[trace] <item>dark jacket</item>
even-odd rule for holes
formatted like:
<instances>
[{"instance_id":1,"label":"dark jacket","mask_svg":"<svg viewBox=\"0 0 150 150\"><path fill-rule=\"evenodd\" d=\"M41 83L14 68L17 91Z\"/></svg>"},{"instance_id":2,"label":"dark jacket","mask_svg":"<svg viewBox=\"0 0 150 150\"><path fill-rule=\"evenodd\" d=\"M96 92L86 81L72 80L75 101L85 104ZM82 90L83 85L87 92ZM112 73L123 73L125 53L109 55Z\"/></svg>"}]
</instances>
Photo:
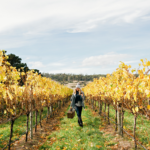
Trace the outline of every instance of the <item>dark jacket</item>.
<instances>
[{"instance_id":1,"label":"dark jacket","mask_svg":"<svg viewBox=\"0 0 150 150\"><path fill-rule=\"evenodd\" d=\"M71 100L71 105L70 106L75 109L76 106L81 106L85 108L84 103L85 96L83 91L81 91L81 94L83 94L83 96L81 96L81 104L79 101L79 103L75 105L76 94L73 93L70 100Z\"/></svg>"}]
</instances>

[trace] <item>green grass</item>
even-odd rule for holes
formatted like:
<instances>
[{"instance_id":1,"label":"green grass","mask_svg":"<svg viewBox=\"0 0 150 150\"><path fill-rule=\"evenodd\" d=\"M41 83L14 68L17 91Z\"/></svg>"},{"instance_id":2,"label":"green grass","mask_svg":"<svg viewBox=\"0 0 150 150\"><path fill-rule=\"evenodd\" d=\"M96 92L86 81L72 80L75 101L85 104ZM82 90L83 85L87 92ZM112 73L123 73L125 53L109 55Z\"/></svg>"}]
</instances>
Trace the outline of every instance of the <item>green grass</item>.
<instances>
[{"instance_id":1,"label":"green grass","mask_svg":"<svg viewBox=\"0 0 150 150\"><path fill-rule=\"evenodd\" d=\"M97 149L105 150L108 143L108 145L113 145L117 143L110 143L107 141L111 141L114 137L110 135L106 137L103 136L103 131L102 133L99 129L100 126L104 126L103 125L99 117L93 117L92 114L91 110L86 108L87 110L82 109L84 110L82 112L83 128L78 125L77 118L77 114L73 119L69 119L66 117L62 118L61 121L60 129L61 130L52 132L52 134L48 136L47 141L38 149L42 150L47 149L52 150L63 149L70 150L74 149L79 150L99 150Z\"/></svg>"},{"instance_id":2,"label":"green grass","mask_svg":"<svg viewBox=\"0 0 150 150\"><path fill-rule=\"evenodd\" d=\"M13 140L17 139L20 135L26 131L26 118L28 118L24 115L22 116L21 116L17 119L15 120L13 130L13 136L12 140ZM9 140L10 132L10 122L9 122L5 124L1 124L0 127L0 148L6 147L5 146L5 144L6 146ZM43 110L42 116L44 116L47 114L47 110L46 106ZM32 114L34 114L33 117L33 126L35 123L35 113ZM39 113L38 116L37 121L41 120L39 118Z\"/></svg>"},{"instance_id":3,"label":"green grass","mask_svg":"<svg viewBox=\"0 0 150 150\"><path fill-rule=\"evenodd\" d=\"M93 150L100 149L104 150L108 148L107 147L115 145L117 143L112 142L114 137L111 135L103 135L103 133L98 129L105 126L105 121L98 116L97 117L93 117L91 110L86 107L87 111L83 109L82 113L82 117L83 123L84 124L83 128L79 126L77 120L77 116L75 115L74 119L69 119L66 117L60 119L61 121L60 130L52 132L52 133L48 138L46 142L40 147L40 150L49 149L51 150L64 149L66 148L68 150L73 149L82 150ZM146 117L142 116L138 116L137 121L137 129L136 133L138 138L141 143L147 147L149 146L150 136L150 122ZM13 140L19 137L22 133L26 131L26 116L21 116L15 121L14 128ZM10 123L5 123L7 124L0 125L0 149L4 147L8 142L9 141L10 129ZM133 132L133 127L134 117L130 112L126 111L124 117L124 125L127 131L129 131L129 130ZM110 118L115 119L115 112L114 108L110 105ZM47 112L47 108L44 108L43 116L45 116ZM65 113L67 116L67 114L68 109ZM103 106L103 112L104 110L104 104ZM38 122L39 120L39 114L38 116ZM33 123L35 124L35 120ZM97 105L98 107L98 102ZM97 147L99 146L100 148Z\"/></svg>"},{"instance_id":4,"label":"green grass","mask_svg":"<svg viewBox=\"0 0 150 150\"><path fill-rule=\"evenodd\" d=\"M148 120L145 116L141 115L140 114L137 118L136 135L138 139L140 142L141 143L147 147L150 146L150 120ZM130 133L133 134L133 132L134 118L133 114L132 114L127 110L126 112L125 110L124 119L124 126L125 130L129 131L133 131ZM114 110L113 106L110 105L110 118L115 119L115 108ZM103 106L103 113L104 111L104 104ZM98 107L98 102L96 104ZM106 111L107 113L107 108Z\"/></svg>"},{"instance_id":5,"label":"green grass","mask_svg":"<svg viewBox=\"0 0 150 150\"><path fill-rule=\"evenodd\" d=\"M136 135L141 143L147 146L149 146L150 145L149 140L150 142L150 127L149 129L150 125L150 120L149 120L144 116L140 115L137 117L136 130ZM132 131L133 134L134 118L134 117L129 111L125 111L124 118L124 126L126 130L128 130ZM113 107L111 105L110 110L110 117L114 119L115 117L115 111Z\"/></svg>"}]
</instances>

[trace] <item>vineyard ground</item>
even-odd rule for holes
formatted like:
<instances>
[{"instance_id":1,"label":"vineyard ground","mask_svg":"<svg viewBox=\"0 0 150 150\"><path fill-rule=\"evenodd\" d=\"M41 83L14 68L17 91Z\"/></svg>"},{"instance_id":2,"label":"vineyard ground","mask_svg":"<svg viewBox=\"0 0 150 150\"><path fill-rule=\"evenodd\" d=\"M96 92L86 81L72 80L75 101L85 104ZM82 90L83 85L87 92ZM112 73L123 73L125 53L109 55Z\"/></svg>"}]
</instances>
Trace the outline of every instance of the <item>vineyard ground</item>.
<instances>
[{"instance_id":1,"label":"vineyard ground","mask_svg":"<svg viewBox=\"0 0 150 150\"><path fill-rule=\"evenodd\" d=\"M26 131L26 115L22 115L24 116L20 116L17 120L15 120L13 131L13 136L12 140L15 140L16 139ZM0 149L2 148L8 143L10 134L10 122L8 122L8 123L0 125ZM42 113L44 117L47 113L47 109L46 106L43 110L43 113ZM37 121L41 120L40 119L38 114L38 116ZM35 123L35 119L33 119L33 126ZM35 118L35 113L33 113L33 118Z\"/></svg>"},{"instance_id":2,"label":"vineyard ground","mask_svg":"<svg viewBox=\"0 0 150 150\"><path fill-rule=\"evenodd\" d=\"M48 135L49 136L53 131L58 130L59 130L59 127L60 121L64 116L70 102L67 104L65 104L65 106L61 108L60 108L59 112L56 112L54 117L49 118L47 122L46 120L48 119L43 119L42 122L42 129L39 124L37 127L37 131L36 134L34 130L33 134L33 138L31 141L30 137L28 137L29 139L27 143L25 141L25 136L24 136L18 141L14 143L11 150L21 150L19 149L24 150L28 149L32 150L35 149L35 150L39 149L39 148L42 144L43 143L46 141ZM30 136L30 133L29 134Z\"/></svg>"},{"instance_id":3,"label":"vineyard ground","mask_svg":"<svg viewBox=\"0 0 150 150\"><path fill-rule=\"evenodd\" d=\"M61 108L60 112L54 118L50 118L46 124L46 118L42 122L43 125L42 130L39 125L36 133L34 133L34 138L25 143L25 136L22 136L19 141L16 141L13 145L12 150L27 149L42 149L40 150L47 149L66 149L92 150L100 149L103 150L107 149L118 150L122 148L133 149L134 145L132 140L131 140L126 136L123 138L118 135L114 130L114 124L108 125L104 118L105 117L100 117L97 112L93 111L89 108L88 104L86 104L86 109L83 109L82 115L84 127L78 126L77 120L77 116L75 115L74 119L68 119L66 116L67 110L68 112L70 102L63 108ZM9 136L10 124L8 123L0 127L4 130L0 130L0 134L1 146L5 146L7 141L8 143ZM25 117L19 118L16 122L16 128L14 128L14 136L18 137L18 135L22 134L25 130L26 119L26 115ZM145 129L142 125L142 129L136 132L142 137L143 144L146 141L150 140L146 138L144 130L148 129L147 132L150 133L148 127L149 127L149 121L145 118L144 120L139 117L139 121L138 124L144 122ZM127 130L132 131L133 124L133 116L129 112L125 112L125 126ZM114 118L115 115L114 110L111 106L110 111L110 118ZM45 108L43 115L48 112ZM18 129L17 124L19 127ZM5 140L4 137L2 137L5 136Z\"/></svg>"},{"instance_id":4,"label":"vineyard ground","mask_svg":"<svg viewBox=\"0 0 150 150\"><path fill-rule=\"evenodd\" d=\"M150 120L146 117L142 115L139 115L137 118L136 136L138 137L137 140L141 142L140 143L146 147L148 147L150 150L150 127L149 129L150 125ZM134 117L127 109L124 114L124 129L128 131L130 135L134 136L133 135L133 131ZM110 115L109 117L114 120L115 120L115 109L110 104ZM96 104L97 108L98 106L98 101ZM104 111L104 104L103 106L103 113ZM132 140L130 137L129 140ZM127 135L125 134L124 134L125 136ZM114 128L113 130L115 130ZM115 129L115 126L114 127Z\"/></svg>"},{"instance_id":5,"label":"vineyard ground","mask_svg":"<svg viewBox=\"0 0 150 150\"><path fill-rule=\"evenodd\" d=\"M86 104L86 109L83 109L82 116L84 126L83 127L78 126L77 119L77 115L75 115L74 119L69 119L65 116L61 121L60 129L59 131L55 131L50 135L48 136L46 142L38 149L43 150L45 149L54 150L99 150L97 149L106 150L106 149L115 150L125 149L132 150L134 146L134 145L133 141L129 141L124 138L120 137L117 133L113 132L113 125L108 126L102 117L99 117L98 113L97 113L89 108L88 104ZM70 108L68 107L67 111Z\"/></svg>"},{"instance_id":6,"label":"vineyard ground","mask_svg":"<svg viewBox=\"0 0 150 150\"><path fill-rule=\"evenodd\" d=\"M146 145L145 146L150 148L150 127L149 129L150 125L150 120L145 117L146 116L139 115L137 118L136 136L138 137L137 141L138 139L142 145ZM126 111L125 114L124 119L125 117L124 122L124 129L128 131L130 134L131 135L133 136L133 132L134 116L128 111ZM111 106L110 113L110 117L114 119L115 117L115 111Z\"/></svg>"}]
</instances>

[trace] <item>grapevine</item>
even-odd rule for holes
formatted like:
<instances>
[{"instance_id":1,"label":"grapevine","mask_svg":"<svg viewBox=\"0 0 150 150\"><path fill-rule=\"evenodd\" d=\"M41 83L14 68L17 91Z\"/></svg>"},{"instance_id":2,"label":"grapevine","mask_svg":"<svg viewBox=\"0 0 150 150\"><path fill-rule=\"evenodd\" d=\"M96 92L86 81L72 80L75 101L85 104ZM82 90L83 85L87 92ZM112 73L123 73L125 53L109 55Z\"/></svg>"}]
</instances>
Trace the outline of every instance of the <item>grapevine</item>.
<instances>
[{"instance_id":1,"label":"grapevine","mask_svg":"<svg viewBox=\"0 0 150 150\"><path fill-rule=\"evenodd\" d=\"M0 51L0 124L5 123L9 121L11 121L11 131L9 144L9 148L10 150L10 146L14 121L22 115L27 115L27 119L29 119L29 113L33 114L31 113L36 110L36 114L40 109L40 112L42 112L44 106L48 108L48 113L49 115L49 110L55 103L59 102L63 102L64 100L69 98L72 94L72 89L69 89L69 88L54 81L49 78L43 77L37 73L34 73L34 70L31 70L25 73L26 72L21 72L14 67L13 68L7 60L9 56L5 55L4 51ZM19 85L19 82L22 77L24 80L24 85L22 86ZM28 129L29 128L27 128L26 140L27 142ZM28 127L28 121L27 123L27 127Z\"/></svg>"},{"instance_id":2,"label":"grapevine","mask_svg":"<svg viewBox=\"0 0 150 150\"><path fill-rule=\"evenodd\" d=\"M135 140L136 120L137 116L141 113L142 114L150 117L150 99L149 101L150 95L150 76L148 73L150 70L148 67L150 66L150 61L145 60L141 59L141 63L138 66L143 68L141 70L140 67L137 71L139 76L137 77L133 74L136 72L136 68L131 70L131 65L126 65L125 63L121 62L118 68L111 74L107 74L107 76L105 77L101 77L98 79L94 79L93 82L92 82L87 85L82 89L89 100L91 99L97 100L100 104L101 106L104 102L105 104L105 110L107 104L109 109L109 105L112 105L116 111L116 125L117 123L117 111L121 117L120 118L120 122L118 121L122 127L123 129L124 110L129 110L134 116L134 138ZM102 110L102 107L100 107L100 114ZM136 147L136 139L135 141L135 149ZM123 130L118 131L123 133Z\"/></svg>"}]
</instances>

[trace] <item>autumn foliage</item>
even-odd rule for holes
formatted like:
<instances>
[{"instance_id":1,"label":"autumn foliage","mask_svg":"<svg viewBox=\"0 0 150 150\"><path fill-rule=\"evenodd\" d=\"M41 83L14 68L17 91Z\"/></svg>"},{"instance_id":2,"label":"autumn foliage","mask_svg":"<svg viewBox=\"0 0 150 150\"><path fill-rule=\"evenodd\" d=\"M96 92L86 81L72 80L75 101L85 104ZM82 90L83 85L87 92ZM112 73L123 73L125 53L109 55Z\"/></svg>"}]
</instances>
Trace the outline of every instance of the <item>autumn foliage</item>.
<instances>
[{"instance_id":1,"label":"autumn foliage","mask_svg":"<svg viewBox=\"0 0 150 150\"><path fill-rule=\"evenodd\" d=\"M27 114L30 112L30 104L32 103L33 107L33 111L41 109L46 106L48 107L57 101L62 101L66 98L67 98L72 94L72 90L67 87L60 84L50 79L51 78L42 77L36 73L34 73L34 70L29 71L25 73L26 72L21 72L16 69L16 68L11 66L9 62L7 62L7 60L8 56L4 55L4 51L0 51L0 124L8 121L12 119L14 120L20 116L20 115ZM22 76L25 76L24 86L19 86L19 81Z\"/></svg>"}]
</instances>

